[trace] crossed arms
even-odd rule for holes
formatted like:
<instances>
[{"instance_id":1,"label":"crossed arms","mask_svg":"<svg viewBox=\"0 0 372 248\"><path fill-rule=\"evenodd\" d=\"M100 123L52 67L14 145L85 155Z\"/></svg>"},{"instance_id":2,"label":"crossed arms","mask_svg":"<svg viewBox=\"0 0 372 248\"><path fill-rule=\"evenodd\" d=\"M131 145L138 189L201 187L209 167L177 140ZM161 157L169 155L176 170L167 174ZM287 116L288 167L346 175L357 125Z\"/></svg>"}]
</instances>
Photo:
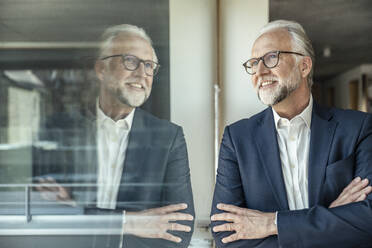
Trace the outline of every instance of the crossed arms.
<instances>
[{"instance_id":1,"label":"crossed arms","mask_svg":"<svg viewBox=\"0 0 372 248\"><path fill-rule=\"evenodd\" d=\"M194 209L188 162L187 150L182 128L177 127L173 134L172 139L168 147L169 151L166 158L166 171L163 176L164 183L161 194L162 206L138 211L125 211L125 217L126 221L124 224L124 247L187 247L190 242L193 230L194 218ZM48 177L39 179L40 184L37 189L45 199L74 207L78 205L68 191L63 187L53 178ZM157 166L157 160L150 165Z\"/></svg>"},{"instance_id":2,"label":"crossed arms","mask_svg":"<svg viewBox=\"0 0 372 248\"><path fill-rule=\"evenodd\" d=\"M290 211L285 210L274 204L272 199L264 198L271 195L252 195L252 187L263 187L268 184L258 182L254 184L244 185L242 178L251 176L246 174L241 174L235 149L229 128L225 132L221 147L219 166L212 210L212 222L213 234L218 247L341 247L361 247L370 245L372 240L372 202L371 187L367 186L372 178L372 120L370 115L366 115L354 150L355 155L353 173L355 179L336 196L330 204L324 205L317 204L307 209ZM250 195L263 202L261 207L251 207L258 202L249 199ZM275 225L275 212L277 212L277 225ZM257 179L265 182L265 177ZM269 189L259 191L269 193Z\"/></svg>"}]
</instances>

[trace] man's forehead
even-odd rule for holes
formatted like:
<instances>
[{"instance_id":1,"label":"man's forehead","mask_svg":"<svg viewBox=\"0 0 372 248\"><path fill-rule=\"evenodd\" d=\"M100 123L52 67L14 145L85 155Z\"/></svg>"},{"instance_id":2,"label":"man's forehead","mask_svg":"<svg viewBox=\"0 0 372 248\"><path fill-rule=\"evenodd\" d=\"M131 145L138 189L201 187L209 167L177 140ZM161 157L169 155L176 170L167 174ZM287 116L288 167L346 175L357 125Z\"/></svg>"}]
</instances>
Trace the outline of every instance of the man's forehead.
<instances>
[{"instance_id":1,"label":"man's forehead","mask_svg":"<svg viewBox=\"0 0 372 248\"><path fill-rule=\"evenodd\" d=\"M259 57L270 51L283 50L291 50L292 44L292 42L290 34L284 29L276 29L271 31L270 31L263 34L257 38L253 45L252 50L252 57Z\"/></svg>"},{"instance_id":2,"label":"man's forehead","mask_svg":"<svg viewBox=\"0 0 372 248\"><path fill-rule=\"evenodd\" d=\"M113 43L112 49L119 52L133 52L137 51L143 53L147 53L152 55L152 48L149 42L143 38L139 36L133 35L121 35L119 34L118 36L114 38Z\"/></svg>"}]
</instances>

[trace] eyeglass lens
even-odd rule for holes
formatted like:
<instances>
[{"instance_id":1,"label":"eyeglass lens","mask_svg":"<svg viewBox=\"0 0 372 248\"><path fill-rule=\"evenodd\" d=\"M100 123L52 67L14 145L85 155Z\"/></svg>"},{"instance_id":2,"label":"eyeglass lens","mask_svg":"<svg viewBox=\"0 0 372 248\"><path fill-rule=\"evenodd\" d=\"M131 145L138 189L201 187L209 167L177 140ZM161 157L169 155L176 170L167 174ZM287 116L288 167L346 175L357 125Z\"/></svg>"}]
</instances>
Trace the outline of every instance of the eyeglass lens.
<instances>
[{"instance_id":1,"label":"eyeglass lens","mask_svg":"<svg viewBox=\"0 0 372 248\"><path fill-rule=\"evenodd\" d=\"M142 61L144 65L144 69L146 74L151 76L155 74L157 69L157 65L155 62L149 61L145 61L140 59L135 56L131 55L127 55L123 56L123 63L126 69L132 71L136 70L139 66Z\"/></svg>"},{"instance_id":2,"label":"eyeglass lens","mask_svg":"<svg viewBox=\"0 0 372 248\"><path fill-rule=\"evenodd\" d=\"M266 54L261 58L257 58L248 60L245 67L248 73L253 74L257 71L257 68L260 60L263 60L264 65L268 68L272 68L276 66L278 62L279 58L279 56L277 52L270 52Z\"/></svg>"}]
</instances>

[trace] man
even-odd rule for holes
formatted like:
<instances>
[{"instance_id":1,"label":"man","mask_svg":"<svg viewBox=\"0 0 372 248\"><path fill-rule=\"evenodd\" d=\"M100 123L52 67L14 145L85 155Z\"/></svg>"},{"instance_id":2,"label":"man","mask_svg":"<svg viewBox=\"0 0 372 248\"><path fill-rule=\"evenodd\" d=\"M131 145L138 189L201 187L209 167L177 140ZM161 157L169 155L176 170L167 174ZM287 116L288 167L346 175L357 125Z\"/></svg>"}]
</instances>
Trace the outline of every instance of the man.
<instances>
[{"instance_id":1,"label":"man","mask_svg":"<svg viewBox=\"0 0 372 248\"><path fill-rule=\"evenodd\" d=\"M194 209L186 147L182 128L164 120L159 119L139 108L149 97L151 90L154 76L159 68L157 57L150 38L143 29L127 24L111 27L104 32L98 58L95 64L95 70L99 83L99 95L85 116L74 115L71 121L58 121L54 123L66 129L72 123L79 123L80 136L84 136L85 148L73 158L74 183L92 183L97 186L93 193L71 193L51 178L41 179L41 183L52 183L52 187L43 184L37 189L47 196L54 192L54 198L75 207L85 201L94 201L94 205L89 207L84 206L87 213L101 213L108 210L124 213L124 238L123 247L187 247L190 241L193 228ZM118 247L117 243L112 246Z\"/></svg>"},{"instance_id":2,"label":"man","mask_svg":"<svg viewBox=\"0 0 372 248\"><path fill-rule=\"evenodd\" d=\"M244 119L226 127L221 146L218 171L211 216L213 234L218 247L372 247L372 197L370 193L372 189L368 184L372 177L372 119L371 115L355 111L322 108L313 101L311 94L314 54L311 44L300 24L289 21L275 21L266 25L261 31L252 48L252 58L243 64L248 73L252 75L252 81L260 100L270 107L248 119Z\"/></svg>"}]
</instances>

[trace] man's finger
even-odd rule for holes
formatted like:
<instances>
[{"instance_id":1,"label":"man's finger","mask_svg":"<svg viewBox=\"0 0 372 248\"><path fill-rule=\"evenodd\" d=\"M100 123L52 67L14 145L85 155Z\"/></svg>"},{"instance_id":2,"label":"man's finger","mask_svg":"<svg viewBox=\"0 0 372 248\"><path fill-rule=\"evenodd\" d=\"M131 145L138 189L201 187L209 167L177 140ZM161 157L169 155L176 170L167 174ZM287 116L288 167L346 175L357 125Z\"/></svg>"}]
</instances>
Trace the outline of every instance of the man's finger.
<instances>
[{"instance_id":1,"label":"man's finger","mask_svg":"<svg viewBox=\"0 0 372 248\"><path fill-rule=\"evenodd\" d=\"M366 195L364 196L366 197L362 200L364 200L367 196L368 195L372 192L372 186L368 186L366 187L359 192L357 193L359 193L358 198L356 201L361 201L359 200L360 196Z\"/></svg>"},{"instance_id":2,"label":"man's finger","mask_svg":"<svg viewBox=\"0 0 372 248\"><path fill-rule=\"evenodd\" d=\"M176 223L169 223L168 226L168 230L174 231L178 231L189 232L191 231L191 227L189 227L189 226Z\"/></svg>"},{"instance_id":3,"label":"man's finger","mask_svg":"<svg viewBox=\"0 0 372 248\"><path fill-rule=\"evenodd\" d=\"M356 185L361 181L361 178L359 177L354 178L351 182L352 183L350 183L344 188L343 192L347 192L348 191Z\"/></svg>"},{"instance_id":4,"label":"man's finger","mask_svg":"<svg viewBox=\"0 0 372 248\"><path fill-rule=\"evenodd\" d=\"M363 193L364 194L361 194L358 198L357 200L356 198L356 202L363 201L366 199L367 195Z\"/></svg>"},{"instance_id":5,"label":"man's finger","mask_svg":"<svg viewBox=\"0 0 372 248\"><path fill-rule=\"evenodd\" d=\"M193 220L193 216L189 214L181 213L172 213L167 215L168 219L168 220L172 221L183 220L191 220L189 221Z\"/></svg>"},{"instance_id":6,"label":"man's finger","mask_svg":"<svg viewBox=\"0 0 372 248\"><path fill-rule=\"evenodd\" d=\"M236 215L229 213L219 213L221 214L216 214L211 216L211 220L214 221L224 221L233 222L237 217Z\"/></svg>"},{"instance_id":7,"label":"man's finger","mask_svg":"<svg viewBox=\"0 0 372 248\"><path fill-rule=\"evenodd\" d=\"M176 243L180 243L182 240L182 239L176 236L169 234L171 233L166 233L160 238L165 239Z\"/></svg>"},{"instance_id":8,"label":"man's finger","mask_svg":"<svg viewBox=\"0 0 372 248\"><path fill-rule=\"evenodd\" d=\"M217 208L221 210L222 210L233 213L241 215L243 215L245 211L245 209L229 204L227 204L219 203L218 205L217 203Z\"/></svg>"},{"instance_id":9,"label":"man's finger","mask_svg":"<svg viewBox=\"0 0 372 248\"><path fill-rule=\"evenodd\" d=\"M371 189L370 186L366 187L368 184L369 183L368 180L362 180L360 183L352 188L349 193L341 197L342 201L346 203L349 203L358 201L357 199L359 198L361 194L369 194Z\"/></svg>"},{"instance_id":10,"label":"man's finger","mask_svg":"<svg viewBox=\"0 0 372 248\"><path fill-rule=\"evenodd\" d=\"M41 186L34 186L34 188L38 191L43 191L43 187Z\"/></svg>"},{"instance_id":11,"label":"man's finger","mask_svg":"<svg viewBox=\"0 0 372 248\"><path fill-rule=\"evenodd\" d=\"M227 223L213 227L213 232L231 231L234 231L235 229L233 223Z\"/></svg>"},{"instance_id":12,"label":"man's finger","mask_svg":"<svg viewBox=\"0 0 372 248\"><path fill-rule=\"evenodd\" d=\"M172 204L170 205L157 208L151 209L148 210L149 213L160 214L165 214L181 210L186 209L188 207L186 203L181 203L179 204Z\"/></svg>"},{"instance_id":13,"label":"man's finger","mask_svg":"<svg viewBox=\"0 0 372 248\"><path fill-rule=\"evenodd\" d=\"M372 186L370 186L366 187L363 191L363 193L367 194L367 195L371 193L372 193Z\"/></svg>"},{"instance_id":14,"label":"man's finger","mask_svg":"<svg viewBox=\"0 0 372 248\"><path fill-rule=\"evenodd\" d=\"M361 190L367 186L369 182L368 179L365 179L361 181L353 187L351 189L351 193L353 193L357 192Z\"/></svg>"},{"instance_id":15,"label":"man's finger","mask_svg":"<svg viewBox=\"0 0 372 248\"><path fill-rule=\"evenodd\" d=\"M44 186L42 184L39 186L35 186L36 190L38 190L40 192L50 192L52 193L58 191L54 188L56 187L52 187Z\"/></svg>"},{"instance_id":16,"label":"man's finger","mask_svg":"<svg viewBox=\"0 0 372 248\"><path fill-rule=\"evenodd\" d=\"M44 184L43 189L45 191L54 192L58 192L59 191L58 186L49 186L51 185L45 186Z\"/></svg>"},{"instance_id":17,"label":"man's finger","mask_svg":"<svg viewBox=\"0 0 372 248\"><path fill-rule=\"evenodd\" d=\"M234 234L233 234L229 236L222 239L223 244L224 243L228 243L231 242L238 240L238 234L236 233Z\"/></svg>"},{"instance_id":18,"label":"man's finger","mask_svg":"<svg viewBox=\"0 0 372 248\"><path fill-rule=\"evenodd\" d=\"M57 181L53 178L49 176L46 178L46 181L49 183L57 183Z\"/></svg>"},{"instance_id":19,"label":"man's finger","mask_svg":"<svg viewBox=\"0 0 372 248\"><path fill-rule=\"evenodd\" d=\"M47 178L37 178L38 182L40 185L34 187L39 191L46 191L55 192L59 191L60 188L62 188L53 178L49 177Z\"/></svg>"}]
</instances>

